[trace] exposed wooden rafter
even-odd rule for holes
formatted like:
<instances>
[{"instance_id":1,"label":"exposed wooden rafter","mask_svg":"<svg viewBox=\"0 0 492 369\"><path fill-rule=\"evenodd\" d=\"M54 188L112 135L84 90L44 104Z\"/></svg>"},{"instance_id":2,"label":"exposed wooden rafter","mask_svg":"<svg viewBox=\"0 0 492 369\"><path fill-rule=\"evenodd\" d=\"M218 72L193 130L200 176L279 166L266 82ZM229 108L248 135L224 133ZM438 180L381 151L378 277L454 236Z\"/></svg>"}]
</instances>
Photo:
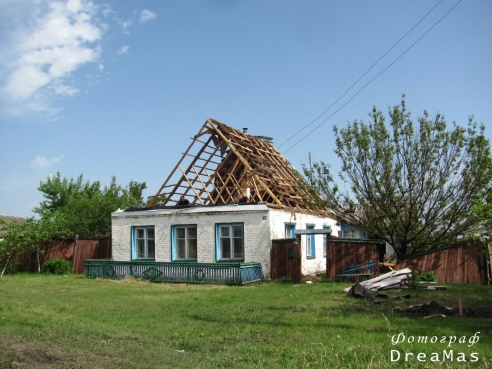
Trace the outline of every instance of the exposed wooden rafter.
<instances>
[{"instance_id":1,"label":"exposed wooden rafter","mask_svg":"<svg viewBox=\"0 0 492 369\"><path fill-rule=\"evenodd\" d=\"M325 208L313 209L311 205L308 209L307 203L316 203L312 193L306 190L306 184L299 174L271 143L271 139L261 136L252 136L212 119L208 119L194 138L190 145L158 191L149 201L149 205L176 205L183 194L191 204L210 205L236 203L239 194L249 195L250 202L271 204L278 207L329 215L330 211Z\"/></svg>"}]
</instances>

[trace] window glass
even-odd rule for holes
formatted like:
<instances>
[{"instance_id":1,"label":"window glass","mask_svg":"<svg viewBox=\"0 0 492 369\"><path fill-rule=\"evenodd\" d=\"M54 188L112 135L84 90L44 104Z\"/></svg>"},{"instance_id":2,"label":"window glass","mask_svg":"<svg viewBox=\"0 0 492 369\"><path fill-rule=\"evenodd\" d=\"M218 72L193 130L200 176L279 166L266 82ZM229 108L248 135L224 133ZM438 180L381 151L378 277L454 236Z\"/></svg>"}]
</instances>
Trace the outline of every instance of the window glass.
<instances>
[{"instance_id":1,"label":"window glass","mask_svg":"<svg viewBox=\"0 0 492 369\"><path fill-rule=\"evenodd\" d=\"M138 241L137 239L138 251L138 258L145 258L145 240L143 239L139 239Z\"/></svg>"},{"instance_id":2,"label":"window glass","mask_svg":"<svg viewBox=\"0 0 492 369\"><path fill-rule=\"evenodd\" d=\"M243 246L243 239L241 238L235 238L234 241L234 258L237 259L243 259L244 255L243 254L244 247Z\"/></svg>"},{"instance_id":3,"label":"window glass","mask_svg":"<svg viewBox=\"0 0 492 369\"><path fill-rule=\"evenodd\" d=\"M173 257L177 260L197 260L197 229L196 225L191 225L189 226L176 226L173 228L174 232L173 246Z\"/></svg>"},{"instance_id":4,"label":"window glass","mask_svg":"<svg viewBox=\"0 0 492 369\"><path fill-rule=\"evenodd\" d=\"M142 239L145 237L145 229L141 228L138 228L137 231L137 238Z\"/></svg>"},{"instance_id":5,"label":"window glass","mask_svg":"<svg viewBox=\"0 0 492 369\"><path fill-rule=\"evenodd\" d=\"M180 259L185 259L186 257L186 244L185 239L177 239L177 258Z\"/></svg>"},{"instance_id":6,"label":"window glass","mask_svg":"<svg viewBox=\"0 0 492 369\"><path fill-rule=\"evenodd\" d=\"M179 239L184 239L185 237L185 228L176 228L176 237Z\"/></svg>"},{"instance_id":7,"label":"window glass","mask_svg":"<svg viewBox=\"0 0 492 369\"><path fill-rule=\"evenodd\" d=\"M218 225L218 244L217 253L218 251L217 260L239 260L244 258L244 228L243 224L233 224L231 225Z\"/></svg>"},{"instance_id":8,"label":"window glass","mask_svg":"<svg viewBox=\"0 0 492 369\"><path fill-rule=\"evenodd\" d=\"M295 224L285 224L285 238L295 238Z\"/></svg>"},{"instance_id":9,"label":"window glass","mask_svg":"<svg viewBox=\"0 0 492 369\"><path fill-rule=\"evenodd\" d=\"M234 237L236 238L241 237L242 239L242 226L235 226L233 227L234 231Z\"/></svg>"},{"instance_id":10,"label":"window glass","mask_svg":"<svg viewBox=\"0 0 492 369\"><path fill-rule=\"evenodd\" d=\"M148 243L147 258L154 259L155 257L155 241L150 239L149 238Z\"/></svg>"},{"instance_id":11,"label":"window glass","mask_svg":"<svg viewBox=\"0 0 492 369\"><path fill-rule=\"evenodd\" d=\"M154 228L147 228L147 236L149 239L153 239L155 238L154 235Z\"/></svg>"},{"instance_id":12,"label":"window glass","mask_svg":"<svg viewBox=\"0 0 492 369\"><path fill-rule=\"evenodd\" d=\"M306 235L306 253L307 257L315 257L315 235L313 234L309 235ZM314 229L315 226L313 225L308 224L307 226L306 224L306 229Z\"/></svg>"},{"instance_id":13,"label":"window glass","mask_svg":"<svg viewBox=\"0 0 492 369\"><path fill-rule=\"evenodd\" d=\"M189 227L188 230L188 234L189 238L193 238L196 239L197 235L197 228L195 227Z\"/></svg>"},{"instance_id":14,"label":"window glass","mask_svg":"<svg viewBox=\"0 0 492 369\"><path fill-rule=\"evenodd\" d=\"M230 259L231 257L231 240L228 238L222 238L221 241L221 258L224 259Z\"/></svg>"},{"instance_id":15,"label":"window glass","mask_svg":"<svg viewBox=\"0 0 492 369\"><path fill-rule=\"evenodd\" d=\"M154 227L133 227L134 237L134 243L132 243L132 252L133 258L140 259L155 259L155 232Z\"/></svg>"},{"instance_id":16,"label":"window glass","mask_svg":"<svg viewBox=\"0 0 492 369\"><path fill-rule=\"evenodd\" d=\"M197 241L195 237L194 239L190 239L189 242L190 246L189 247L189 253L188 257L191 259L197 259Z\"/></svg>"}]
</instances>

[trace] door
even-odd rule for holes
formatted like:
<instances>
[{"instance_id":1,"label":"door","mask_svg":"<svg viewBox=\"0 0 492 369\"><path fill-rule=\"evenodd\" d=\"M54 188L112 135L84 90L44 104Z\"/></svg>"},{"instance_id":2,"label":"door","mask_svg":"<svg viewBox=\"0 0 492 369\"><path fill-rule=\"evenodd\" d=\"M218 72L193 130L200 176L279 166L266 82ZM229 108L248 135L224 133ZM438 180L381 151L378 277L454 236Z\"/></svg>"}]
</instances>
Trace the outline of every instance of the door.
<instances>
[{"instance_id":1,"label":"door","mask_svg":"<svg viewBox=\"0 0 492 369\"><path fill-rule=\"evenodd\" d=\"M271 279L288 278L295 282L299 283L301 278L301 247L300 236L296 239L282 239L272 240L271 257Z\"/></svg>"}]
</instances>

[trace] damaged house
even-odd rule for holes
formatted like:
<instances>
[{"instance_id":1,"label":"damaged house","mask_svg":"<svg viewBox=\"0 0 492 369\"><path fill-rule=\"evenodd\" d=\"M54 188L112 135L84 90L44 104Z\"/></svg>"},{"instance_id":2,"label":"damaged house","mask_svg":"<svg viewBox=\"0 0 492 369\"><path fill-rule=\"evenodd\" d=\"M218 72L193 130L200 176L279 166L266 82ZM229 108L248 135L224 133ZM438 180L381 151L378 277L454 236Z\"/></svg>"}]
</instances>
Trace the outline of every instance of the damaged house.
<instances>
[{"instance_id":1,"label":"damaged house","mask_svg":"<svg viewBox=\"0 0 492 369\"><path fill-rule=\"evenodd\" d=\"M239 265L241 269L255 264L260 270L254 277L269 278L271 274L271 249L273 240L295 238L295 230L326 230L325 234L315 232L301 237L301 273L306 275L326 271L326 234L331 229L337 235L339 230L331 210L320 205L316 206L317 200L301 176L277 150L269 137L249 135L246 129L238 130L209 118L196 135L178 163L145 208L131 208L112 213L112 262L120 262L134 274L138 265L145 265L146 269L139 273L150 274L154 280L178 280L176 273L185 273L186 265L192 265L196 267L190 275L180 278L185 281L204 281L211 277L211 269L217 270L230 265ZM169 272L159 267L159 262L168 267L183 266L184 270ZM124 273L113 267L109 274Z\"/></svg>"}]
</instances>

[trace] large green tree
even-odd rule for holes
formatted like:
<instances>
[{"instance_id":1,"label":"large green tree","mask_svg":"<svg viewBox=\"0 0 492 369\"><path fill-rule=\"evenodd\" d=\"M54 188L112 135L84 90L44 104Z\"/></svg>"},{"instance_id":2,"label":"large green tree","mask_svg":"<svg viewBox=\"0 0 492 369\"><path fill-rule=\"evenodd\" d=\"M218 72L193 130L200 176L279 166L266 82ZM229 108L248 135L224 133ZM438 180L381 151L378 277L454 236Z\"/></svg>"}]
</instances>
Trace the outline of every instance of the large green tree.
<instances>
[{"instance_id":1,"label":"large green tree","mask_svg":"<svg viewBox=\"0 0 492 369\"><path fill-rule=\"evenodd\" d=\"M473 216L473 203L476 209L490 187L492 176L492 162L489 142L484 135L484 124L478 125L471 116L466 127L454 123L448 128L444 115L438 114L432 117L426 111L414 122L406 106L404 95L400 104L389 109L389 120L376 108L369 114L371 122L355 121L344 128L334 127L336 142L335 153L341 161L341 168L337 181L332 175L329 165L321 161L309 167L304 166L304 173L313 187L341 218L353 225L361 227L374 236L385 240L392 245L398 257L403 257L426 249L437 248L457 239L459 235L467 234L476 225L477 217Z\"/></svg>"},{"instance_id":2,"label":"large green tree","mask_svg":"<svg viewBox=\"0 0 492 369\"><path fill-rule=\"evenodd\" d=\"M0 247L0 267L1 269L0 276L3 276L9 264L13 262L17 257L21 257L35 253L36 255L37 267L38 273L40 270L40 256L44 251L43 245L47 242L51 241L53 235L58 234L57 226L54 222L48 221L43 221L38 219L30 218L23 221L7 221L0 219L1 234Z\"/></svg>"},{"instance_id":3,"label":"large green tree","mask_svg":"<svg viewBox=\"0 0 492 369\"><path fill-rule=\"evenodd\" d=\"M132 180L126 188L116 184L116 178L112 177L110 185L102 187L100 181L92 182L84 181L82 173L77 179L62 178L59 172L57 174L49 177L39 185L38 189L42 192L45 199L34 211L42 220L57 223L58 231L66 236L72 236L77 234L81 237L109 237L111 229L111 212L121 209L144 205L142 193L146 186L145 182L139 183Z\"/></svg>"}]
</instances>

